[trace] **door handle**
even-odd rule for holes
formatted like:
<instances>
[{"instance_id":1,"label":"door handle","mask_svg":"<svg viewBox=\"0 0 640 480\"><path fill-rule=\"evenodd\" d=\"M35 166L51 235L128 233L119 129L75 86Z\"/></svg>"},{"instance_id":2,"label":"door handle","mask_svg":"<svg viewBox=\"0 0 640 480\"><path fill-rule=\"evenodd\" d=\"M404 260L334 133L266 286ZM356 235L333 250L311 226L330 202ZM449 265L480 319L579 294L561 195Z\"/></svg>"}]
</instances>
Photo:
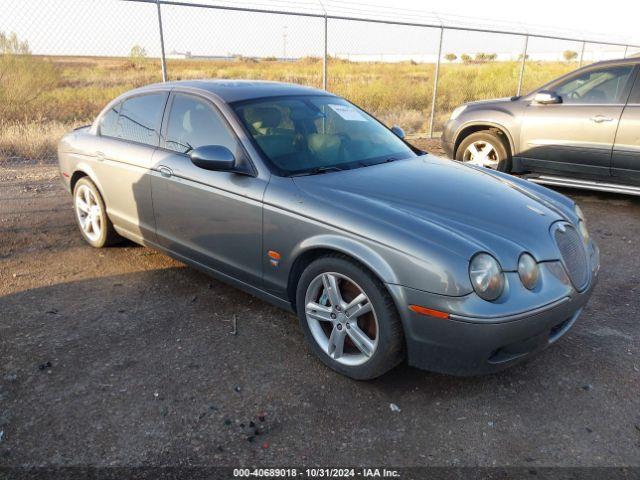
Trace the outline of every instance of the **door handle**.
<instances>
[{"instance_id":1,"label":"door handle","mask_svg":"<svg viewBox=\"0 0 640 480\"><path fill-rule=\"evenodd\" d=\"M159 166L158 169L162 177L168 178L172 176L173 172L172 171L169 167L163 166Z\"/></svg>"},{"instance_id":2,"label":"door handle","mask_svg":"<svg viewBox=\"0 0 640 480\"><path fill-rule=\"evenodd\" d=\"M602 115L598 115L591 117L590 120L596 123L600 123L613 121L614 120L610 117L609 117Z\"/></svg>"},{"instance_id":3,"label":"door handle","mask_svg":"<svg viewBox=\"0 0 640 480\"><path fill-rule=\"evenodd\" d=\"M98 161L104 161L105 159L105 154L101 151L97 151L96 150L95 155Z\"/></svg>"}]
</instances>

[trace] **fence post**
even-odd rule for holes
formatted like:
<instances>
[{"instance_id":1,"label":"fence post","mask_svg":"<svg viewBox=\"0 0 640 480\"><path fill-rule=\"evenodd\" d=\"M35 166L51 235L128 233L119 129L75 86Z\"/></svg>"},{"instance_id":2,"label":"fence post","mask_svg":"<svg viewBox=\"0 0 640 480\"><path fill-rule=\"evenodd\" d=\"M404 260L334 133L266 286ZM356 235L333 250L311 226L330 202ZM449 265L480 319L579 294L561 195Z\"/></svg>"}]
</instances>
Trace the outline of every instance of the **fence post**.
<instances>
[{"instance_id":1,"label":"fence post","mask_svg":"<svg viewBox=\"0 0 640 480\"><path fill-rule=\"evenodd\" d=\"M528 44L529 36L525 35L524 46L522 55L520 72L517 91L517 96L520 96L522 91L523 79L524 74L527 55Z\"/></svg>"},{"instance_id":2,"label":"fence post","mask_svg":"<svg viewBox=\"0 0 640 480\"><path fill-rule=\"evenodd\" d=\"M161 51L162 80L163 82L167 82L167 75L166 60L164 43L161 10L160 0L156 0L159 31Z\"/></svg>"},{"instance_id":3,"label":"fence post","mask_svg":"<svg viewBox=\"0 0 640 480\"><path fill-rule=\"evenodd\" d=\"M585 47L586 43L587 42L583 41L579 60L579 67L582 67L583 63Z\"/></svg>"},{"instance_id":4,"label":"fence post","mask_svg":"<svg viewBox=\"0 0 640 480\"><path fill-rule=\"evenodd\" d=\"M324 20L324 42L323 65L323 89L326 91L328 88L327 67L328 55L328 19L325 13Z\"/></svg>"},{"instance_id":5,"label":"fence post","mask_svg":"<svg viewBox=\"0 0 640 480\"><path fill-rule=\"evenodd\" d=\"M440 27L440 33L438 51L438 55L436 63L434 78L434 83L432 100L430 121L429 138L433 138L436 108L437 91L438 91L439 74L442 52L443 37L444 27Z\"/></svg>"}]
</instances>

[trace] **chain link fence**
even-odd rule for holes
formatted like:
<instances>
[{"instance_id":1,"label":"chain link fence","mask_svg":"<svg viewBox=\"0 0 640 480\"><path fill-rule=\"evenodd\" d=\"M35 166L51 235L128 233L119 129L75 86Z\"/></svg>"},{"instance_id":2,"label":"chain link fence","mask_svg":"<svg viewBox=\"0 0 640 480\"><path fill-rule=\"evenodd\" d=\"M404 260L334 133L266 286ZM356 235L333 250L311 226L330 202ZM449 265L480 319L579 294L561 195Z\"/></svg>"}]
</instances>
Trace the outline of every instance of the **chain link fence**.
<instances>
[{"instance_id":1,"label":"chain link fence","mask_svg":"<svg viewBox=\"0 0 640 480\"><path fill-rule=\"evenodd\" d=\"M391 125L401 125L410 136L437 136L452 110L464 102L525 93L550 80L590 62L640 54L640 46L587 41L537 34L419 23L405 13L401 21L375 18L376 12L352 9L352 15L333 15L313 0L299 0L294 4L304 12L276 11L232 5L223 2L194 4L167 0L22 0L19 6L9 0L0 0L0 141L0 161L54 161L56 142L65 131L90 122L107 102L126 90L157 81L202 78L229 78L262 79L297 83L328 90L345 97Z\"/></svg>"}]
</instances>

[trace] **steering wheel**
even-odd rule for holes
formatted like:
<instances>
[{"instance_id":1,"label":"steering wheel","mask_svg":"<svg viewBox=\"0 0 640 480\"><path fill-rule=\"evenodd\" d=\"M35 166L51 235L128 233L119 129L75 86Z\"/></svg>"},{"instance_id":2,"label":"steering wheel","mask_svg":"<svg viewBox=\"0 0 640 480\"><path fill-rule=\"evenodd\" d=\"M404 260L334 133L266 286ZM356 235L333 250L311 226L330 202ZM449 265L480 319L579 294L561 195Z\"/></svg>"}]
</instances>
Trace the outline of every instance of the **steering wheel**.
<instances>
[{"instance_id":1,"label":"steering wheel","mask_svg":"<svg viewBox=\"0 0 640 480\"><path fill-rule=\"evenodd\" d=\"M578 92L576 89L568 94L568 98L572 100L578 100L582 98L582 97Z\"/></svg>"}]
</instances>

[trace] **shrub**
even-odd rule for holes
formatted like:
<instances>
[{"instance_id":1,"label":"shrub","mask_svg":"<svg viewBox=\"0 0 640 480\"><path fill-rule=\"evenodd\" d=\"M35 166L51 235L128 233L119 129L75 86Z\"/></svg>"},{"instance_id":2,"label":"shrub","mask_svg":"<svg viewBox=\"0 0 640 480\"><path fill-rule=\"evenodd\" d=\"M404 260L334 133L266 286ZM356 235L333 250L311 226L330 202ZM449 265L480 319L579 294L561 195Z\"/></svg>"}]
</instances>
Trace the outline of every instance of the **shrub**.
<instances>
[{"instance_id":1,"label":"shrub","mask_svg":"<svg viewBox=\"0 0 640 480\"><path fill-rule=\"evenodd\" d=\"M28 42L19 40L15 32L13 32L8 35L1 31L0 32L0 54L27 55L31 53Z\"/></svg>"},{"instance_id":2,"label":"shrub","mask_svg":"<svg viewBox=\"0 0 640 480\"><path fill-rule=\"evenodd\" d=\"M129 55L129 62L131 67L135 69L139 69L143 68L143 67L146 62L147 57L147 53L145 48L141 46L136 44L131 49Z\"/></svg>"},{"instance_id":3,"label":"shrub","mask_svg":"<svg viewBox=\"0 0 640 480\"><path fill-rule=\"evenodd\" d=\"M493 53L492 54L482 53L476 53L475 58L475 62L477 63L481 63L490 62L496 60L497 56L497 54Z\"/></svg>"},{"instance_id":4,"label":"shrub","mask_svg":"<svg viewBox=\"0 0 640 480\"><path fill-rule=\"evenodd\" d=\"M31 110L32 105L40 96L56 87L58 83L58 77L56 69L50 61L30 55L27 41L20 41L15 34L7 35L0 31L0 89L0 119L7 122L28 118L32 119L43 116L43 112Z\"/></svg>"}]
</instances>

